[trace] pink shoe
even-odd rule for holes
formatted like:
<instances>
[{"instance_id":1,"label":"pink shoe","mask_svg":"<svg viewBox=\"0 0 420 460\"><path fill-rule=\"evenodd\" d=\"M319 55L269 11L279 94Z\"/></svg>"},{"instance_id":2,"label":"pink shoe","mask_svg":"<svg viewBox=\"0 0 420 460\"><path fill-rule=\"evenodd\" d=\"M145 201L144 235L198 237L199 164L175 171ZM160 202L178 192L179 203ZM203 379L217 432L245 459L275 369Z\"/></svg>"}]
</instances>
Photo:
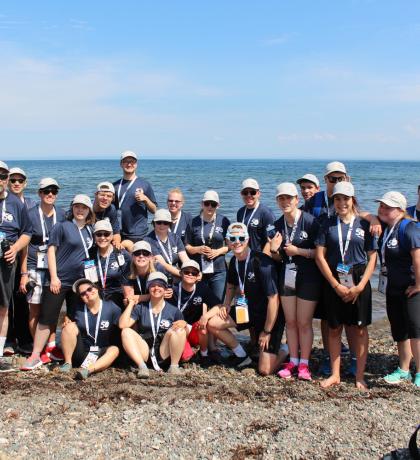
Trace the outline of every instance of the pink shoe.
<instances>
[{"instance_id":1,"label":"pink shoe","mask_svg":"<svg viewBox=\"0 0 420 460\"><path fill-rule=\"evenodd\" d=\"M49 356L49 353L46 352L46 348L44 348L40 355L40 359L42 362L42 364L48 364L52 361Z\"/></svg>"},{"instance_id":2,"label":"pink shoe","mask_svg":"<svg viewBox=\"0 0 420 460\"><path fill-rule=\"evenodd\" d=\"M306 364L301 363L298 367L298 379L309 381L311 381L312 380L310 371L308 365Z\"/></svg>"},{"instance_id":3,"label":"pink shoe","mask_svg":"<svg viewBox=\"0 0 420 460\"><path fill-rule=\"evenodd\" d=\"M280 378L285 379L290 379L292 376L293 372L296 368L297 367L295 364L290 361L290 362L284 364L283 369L280 370L277 374Z\"/></svg>"}]
</instances>

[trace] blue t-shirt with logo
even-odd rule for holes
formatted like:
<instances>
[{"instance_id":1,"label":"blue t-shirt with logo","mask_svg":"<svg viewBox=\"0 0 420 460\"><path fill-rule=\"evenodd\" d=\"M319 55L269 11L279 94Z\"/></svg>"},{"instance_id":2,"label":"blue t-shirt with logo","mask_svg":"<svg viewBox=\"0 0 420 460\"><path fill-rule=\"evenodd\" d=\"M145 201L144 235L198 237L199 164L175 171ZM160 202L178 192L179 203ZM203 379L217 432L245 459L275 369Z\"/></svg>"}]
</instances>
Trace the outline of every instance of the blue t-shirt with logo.
<instances>
[{"instance_id":1,"label":"blue t-shirt with logo","mask_svg":"<svg viewBox=\"0 0 420 460\"><path fill-rule=\"evenodd\" d=\"M0 199L0 239L6 239L13 243L15 243L19 238L23 234L30 236L32 235L32 225L29 217L27 208L21 200L11 193L7 193L6 199Z\"/></svg>"},{"instance_id":2,"label":"blue t-shirt with logo","mask_svg":"<svg viewBox=\"0 0 420 460\"><path fill-rule=\"evenodd\" d=\"M167 240L164 242L161 241L160 244L157 236L154 231L151 231L144 240L150 243L152 251L153 256L159 255L162 256L165 261L175 267L179 265L180 260L179 257L179 253L186 250L179 236L171 232L168 233ZM163 246L162 250L161 244Z\"/></svg>"},{"instance_id":3,"label":"blue t-shirt with logo","mask_svg":"<svg viewBox=\"0 0 420 460\"><path fill-rule=\"evenodd\" d=\"M112 203L111 205L104 210L99 212L95 211L96 221L103 220L107 220L110 222L113 232L113 234L120 234L120 226L119 222L118 215L116 208Z\"/></svg>"},{"instance_id":4,"label":"blue t-shirt with logo","mask_svg":"<svg viewBox=\"0 0 420 460\"><path fill-rule=\"evenodd\" d=\"M91 258L95 260L95 264L100 286L103 288L105 296L115 293L122 293L123 280L130 268L131 260L131 255L124 249L117 251L114 247L110 254L107 269L106 268L107 257L103 257L99 255L99 252L96 247L91 252ZM99 262L102 270L102 277L99 267Z\"/></svg>"},{"instance_id":5,"label":"blue t-shirt with logo","mask_svg":"<svg viewBox=\"0 0 420 460\"><path fill-rule=\"evenodd\" d=\"M247 225L249 236L249 247L253 250L258 251L262 251L267 241L267 236L266 229L269 225L273 225L275 218L274 214L271 209L261 203L260 203L257 209L253 208L248 208L244 206L239 209L237 213L237 221Z\"/></svg>"},{"instance_id":6,"label":"blue t-shirt with logo","mask_svg":"<svg viewBox=\"0 0 420 460\"><path fill-rule=\"evenodd\" d=\"M172 228L172 232L176 234L179 238L180 236L181 241L185 244L185 241L186 235L190 228L191 227L192 217L190 213L181 210L181 214L179 218L179 222L177 226L176 227L176 232L175 230L175 226L173 223Z\"/></svg>"}]
</instances>

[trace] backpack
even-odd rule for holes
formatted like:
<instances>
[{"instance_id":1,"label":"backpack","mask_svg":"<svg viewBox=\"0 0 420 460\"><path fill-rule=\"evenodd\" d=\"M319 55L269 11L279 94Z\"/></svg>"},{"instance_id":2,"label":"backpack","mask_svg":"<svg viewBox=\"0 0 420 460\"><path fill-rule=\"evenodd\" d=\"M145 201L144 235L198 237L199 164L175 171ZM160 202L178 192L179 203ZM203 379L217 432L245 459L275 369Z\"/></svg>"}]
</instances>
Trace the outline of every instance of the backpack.
<instances>
[{"instance_id":1,"label":"backpack","mask_svg":"<svg viewBox=\"0 0 420 460\"><path fill-rule=\"evenodd\" d=\"M318 218L321 214L324 203L325 197L325 192L322 191L318 192L314 195L314 205L311 213L314 217Z\"/></svg>"}]
</instances>

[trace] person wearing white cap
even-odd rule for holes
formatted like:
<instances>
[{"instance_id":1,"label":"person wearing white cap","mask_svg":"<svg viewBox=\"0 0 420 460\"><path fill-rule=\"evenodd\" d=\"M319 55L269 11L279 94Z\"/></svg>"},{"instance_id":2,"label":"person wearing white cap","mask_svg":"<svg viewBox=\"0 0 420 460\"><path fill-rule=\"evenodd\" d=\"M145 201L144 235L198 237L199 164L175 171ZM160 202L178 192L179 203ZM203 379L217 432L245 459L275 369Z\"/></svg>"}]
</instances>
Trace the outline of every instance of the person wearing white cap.
<instances>
[{"instance_id":1,"label":"person wearing white cap","mask_svg":"<svg viewBox=\"0 0 420 460\"><path fill-rule=\"evenodd\" d=\"M98 282L94 260L90 259L89 250L93 244L92 226L94 222L94 214L92 210L92 202L87 195L80 194L73 197L70 213L66 221L55 224L49 236L47 255L48 270L50 277L49 289L44 289L41 301L41 312L36 329L34 341L34 347L31 355L21 368L21 370L33 370L43 364L40 355L48 339L51 328L56 328L62 304L66 300L67 316L71 316L79 301L78 296L72 291L72 286L75 281L84 277Z\"/></svg>"},{"instance_id":2,"label":"person wearing white cap","mask_svg":"<svg viewBox=\"0 0 420 460\"><path fill-rule=\"evenodd\" d=\"M208 190L204 193L201 205L201 213L192 220L191 227L186 238L186 249L191 258L199 263L201 271L203 275L203 280L215 294L221 302L223 301L226 282L226 265L225 256L229 249L225 244L225 238L228 227L230 223L228 218L217 212L220 205L220 201L218 193L213 190Z\"/></svg>"},{"instance_id":3,"label":"person wearing white cap","mask_svg":"<svg viewBox=\"0 0 420 460\"><path fill-rule=\"evenodd\" d=\"M286 333L290 354L290 359L278 373L279 378L290 379L297 370L298 379L311 380L311 374L309 368L309 361L312 348L313 338L312 320L315 308L320 296L322 280L322 276L314 260L315 252L314 242L318 232L319 226L315 218L310 214L300 210L298 206L299 200L297 187L292 183L282 183L277 186L276 197L278 205L283 214L274 224L274 234L265 247L264 252L280 264L279 269L279 291L281 298L281 303L286 319Z\"/></svg>"},{"instance_id":4,"label":"person wearing white cap","mask_svg":"<svg viewBox=\"0 0 420 460\"><path fill-rule=\"evenodd\" d=\"M255 179L249 178L242 181L241 194L244 204L237 212L236 218L238 222L244 223L247 227L250 238L249 242L250 248L256 251L262 251L267 241L266 228L274 222L275 218L271 209L260 202L261 193L258 182Z\"/></svg>"},{"instance_id":5,"label":"person wearing white cap","mask_svg":"<svg viewBox=\"0 0 420 460\"><path fill-rule=\"evenodd\" d=\"M121 154L120 160L120 164L123 171L123 178L113 183L116 192L115 199L115 204L119 214L121 230L121 237L122 241L129 240L134 243L142 239L146 236L148 229L148 212L155 214L157 207L157 203L153 189L149 182L142 178L136 176L136 172L138 163L136 154L131 151L126 151Z\"/></svg>"},{"instance_id":6,"label":"person wearing white cap","mask_svg":"<svg viewBox=\"0 0 420 460\"><path fill-rule=\"evenodd\" d=\"M313 196L320 191L320 187L318 178L312 174L305 174L295 182L300 185L301 194L305 202Z\"/></svg>"},{"instance_id":7,"label":"person wearing white cap","mask_svg":"<svg viewBox=\"0 0 420 460\"><path fill-rule=\"evenodd\" d=\"M407 200L401 193L394 191L386 192L379 200L378 216L384 225L384 231L378 242L381 267L379 282L379 291L386 295L387 314L391 327L392 337L397 343L399 359L399 365L397 369L384 377L386 383L395 384L411 380L410 366L411 358L414 357L416 372L414 379L415 386L420 389L420 224L407 217L406 212Z\"/></svg>"},{"instance_id":8,"label":"person wearing white cap","mask_svg":"<svg viewBox=\"0 0 420 460\"><path fill-rule=\"evenodd\" d=\"M316 239L316 261L325 279L323 291L329 327L329 349L332 368L332 375L321 383L324 388L340 383L340 363L341 337L343 325L349 326L353 339L357 362L355 383L358 390L367 390L364 374L368 353L369 340L367 326L372 322L372 295L369 281L375 268L377 243L369 231L369 222L359 216L353 185L349 182L339 182L334 186L333 195L335 211L335 215L325 220Z\"/></svg>"},{"instance_id":9,"label":"person wearing white cap","mask_svg":"<svg viewBox=\"0 0 420 460\"><path fill-rule=\"evenodd\" d=\"M407 207L407 212L412 218L418 222L420 222L420 185L418 185L417 192L417 194L418 196L416 205L414 205Z\"/></svg>"},{"instance_id":10,"label":"person wearing white cap","mask_svg":"<svg viewBox=\"0 0 420 460\"><path fill-rule=\"evenodd\" d=\"M148 364L158 371L169 367L168 373L176 375L182 374L179 364L186 342L187 330L187 325L180 310L165 299L165 292L168 286L167 276L160 272L154 272L149 275L147 283L147 289L150 295L150 301L135 305L134 299L130 298L127 306L120 318L119 325L122 330L122 344L129 357L138 365L137 377L143 379L149 377L149 371ZM138 332L132 329L135 324Z\"/></svg>"},{"instance_id":11,"label":"person wearing white cap","mask_svg":"<svg viewBox=\"0 0 420 460\"><path fill-rule=\"evenodd\" d=\"M117 210L113 202L115 194L115 189L112 183L108 182L100 182L97 186L93 206L93 210L97 221L106 219L110 221L112 227L113 237L112 243L117 249L121 249L121 242L120 227Z\"/></svg>"},{"instance_id":12,"label":"person wearing white cap","mask_svg":"<svg viewBox=\"0 0 420 460\"><path fill-rule=\"evenodd\" d=\"M38 195L40 200L39 204L29 210L29 217L32 223L33 231L30 243L27 249L23 250L21 269L20 290L27 295L27 300L29 304L29 328L33 339L40 314L42 293L46 287L48 271L47 252L49 237L55 224L66 221L65 211L63 209L54 207L59 191L59 187L57 181L52 178L42 178L39 184ZM50 336L45 351L41 355L41 360L45 363L50 362L50 356L54 359L55 355L58 351L55 345L55 325L50 327Z\"/></svg>"},{"instance_id":13,"label":"person wearing white cap","mask_svg":"<svg viewBox=\"0 0 420 460\"><path fill-rule=\"evenodd\" d=\"M27 209L23 203L14 195L7 192L7 188L9 175L9 169L6 163L0 161L0 372L4 372L12 370L10 364L2 359L5 345L8 326L8 310L12 300L15 280L15 275L17 264L17 256L21 250L25 248L29 243L32 232L32 226L29 218Z\"/></svg>"},{"instance_id":14,"label":"person wearing white cap","mask_svg":"<svg viewBox=\"0 0 420 460\"><path fill-rule=\"evenodd\" d=\"M184 246L179 236L170 231L172 224L171 213L166 209L160 209L156 211L153 220L153 224L154 230L148 234L145 240L150 243L152 250L156 262L160 264L169 279L169 284L171 287L173 277L180 277L179 265L189 259Z\"/></svg>"},{"instance_id":15,"label":"person wearing white cap","mask_svg":"<svg viewBox=\"0 0 420 460\"><path fill-rule=\"evenodd\" d=\"M190 230L192 218L191 214L183 210L183 208L185 201L182 191L178 188L175 188L168 191L167 203L168 209L171 214L172 222L172 229L171 231L181 238L181 241L185 244L186 233Z\"/></svg>"},{"instance_id":16,"label":"person wearing white cap","mask_svg":"<svg viewBox=\"0 0 420 460\"><path fill-rule=\"evenodd\" d=\"M9 175L9 184L8 184L10 192L17 196L20 200L24 203L28 210L36 205L36 201L31 198L24 196L24 191L27 186L27 176L23 169L18 167L10 168Z\"/></svg>"}]
</instances>

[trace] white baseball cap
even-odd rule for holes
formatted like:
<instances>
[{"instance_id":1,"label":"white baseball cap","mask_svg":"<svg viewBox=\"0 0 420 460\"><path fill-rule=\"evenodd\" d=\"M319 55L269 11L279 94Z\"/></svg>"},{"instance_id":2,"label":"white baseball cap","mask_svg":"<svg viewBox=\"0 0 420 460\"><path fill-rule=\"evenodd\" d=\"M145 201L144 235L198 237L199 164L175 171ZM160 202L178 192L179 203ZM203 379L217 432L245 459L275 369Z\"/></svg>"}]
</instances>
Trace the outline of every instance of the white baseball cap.
<instances>
[{"instance_id":1,"label":"white baseball cap","mask_svg":"<svg viewBox=\"0 0 420 460\"><path fill-rule=\"evenodd\" d=\"M235 222L230 224L227 230L227 234L240 230L247 234L248 234L248 229L246 225L244 223L240 222Z\"/></svg>"},{"instance_id":2,"label":"white baseball cap","mask_svg":"<svg viewBox=\"0 0 420 460\"><path fill-rule=\"evenodd\" d=\"M182 263L181 270L182 270L186 268L194 268L200 272L200 267L198 263L195 260L189 259Z\"/></svg>"},{"instance_id":3,"label":"white baseball cap","mask_svg":"<svg viewBox=\"0 0 420 460\"><path fill-rule=\"evenodd\" d=\"M72 205L78 204L82 204L86 206L91 210L92 210L92 203L90 197L86 195L82 194L79 194L75 196L72 202Z\"/></svg>"},{"instance_id":4,"label":"white baseball cap","mask_svg":"<svg viewBox=\"0 0 420 460\"><path fill-rule=\"evenodd\" d=\"M297 184L301 184L301 182L310 182L314 183L318 188L319 186L319 181L317 177L315 175L311 174L306 174L304 175L296 181Z\"/></svg>"},{"instance_id":5,"label":"white baseball cap","mask_svg":"<svg viewBox=\"0 0 420 460\"><path fill-rule=\"evenodd\" d=\"M381 202L390 207L394 207L399 208L404 211L406 210L407 205L407 201L404 195L397 191L391 191L386 193L382 196L383 197L374 201L377 202Z\"/></svg>"},{"instance_id":6,"label":"white baseball cap","mask_svg":"<svg viewBox=\"0 0 420 460\"><path fill-rule=\"evenodd\" d=\"M242 182L242 186L241 191L248 188L250 189L259 190L259 185L257 181L255 179L251 178L247 178Z\"/></svg>"},{"instance_id":7,"label":"white baseball cap","mask_svg":"<svg viewBox=\"0 0 420 460\"><path fill-rule=\"evenodd\" d=\"M340 172L346 174L347 174L346 168L345 167L343 163L336 161L335 161L328 163L326 166L325 174L326 176L334 172Z\"/></svg>"},{"instance_id":8,"label":"white baseball cap","mask_svg":"<svg viewBox=\"0 0 420 460\"><path fill-rule=\"evenodd\" d=\"M349 182L343 181L335 184L333 191L332 196L339 194L345 195L346 196L351 197L355 196L355 192L353 184Z\"/></svg>"},{"instance_id":9,"label":"white baseball cap","mask_svg":"<svg viewBox=\"0 0 420 460\"><path fill-rule=\"evenodd\" d=\"M207 190L204 194L202 199L203 203L205 201L213 201L219 204L220 203L219 196L217 192L213 190Z\"/></svg>"},{"instance_id":10,"label":"white baseball cap","mask_svg":"<svg viewBox=\"0 0 420 460\"><path fill-rule=\"evenodd\" d=\"M110 192L114 194L115 194L115 189L112 183L108 182L102 182L97 185L97 191Z\"/></svg>"},{"instance_id":11,"label":"white baseball cap","mask_svg":"<svg viewBox=\"0 0 420 460\"><path fill-rule=\"evenodd\" d=\"M128 157L131 157L137 160L138 159L136 153L132 151L128 150L122 152L120 158L120 160L122 160Z\"/></svg>"},{"instance_id":12,"label":"white baseball cap","mask_svg":"<svg viewBox=\"0 0 420 460\"><path fill-rule=\"evenodd\" d=\"M172 219L169 210L165 209L158 209L155 214L153 220L153 222L157 222L160 221L172 223Z\"/></svg>"},{"instance_id":13,"label":"white baseball cap","mask_svg":"<svg viewBox=\"0 0 420 460\"><path fill-rule=\"evenodd\" d=\"M147 290L148 289L151 283L155 281L157 281L165 285L165 287L166 287L168 283L168 279L166 275L165 274L158 271L156 271L149 274L146 285Z\"/></svg>"},{"instance_id":14,"label":"white baseball cap","mask_svg":"<svg viewBox=\"0 0 420 460\"><path fill-rule=\"evenodd\" d=\"M9 172L9 168L8 166L5 162L1 161L0 162L0 169L3 169L7 171L8 172Z\"/></svg>"},{"instance_id":15,"label":"white baseball cap","mask_svg":"<svg viewBox=\"0 0 420 460\"><path fill-rule=\"evenodd\" d=\"M298 196L298 191L294 183L285 182L280 184L276 187L276 197L283 195L294 196Z\"/></svg>"},{"instance_id":16,"label":"white baseball cap","mask_svg":"<svg viewBox=\"0 0 420 460\"><path fill-rule=\"evenodd\" d=\"M72 289L74 293L78 294L78 289L81 284L88 284L96 287L95 283L94 283L90 280L86 278L82 278L78 280L72 285Z\"/></svg>"},{"instance_id":17,"label":"white baseball cap","mask_svg":"<svg viewBox=\"0 0 420 460\"><path fill-rule=\"evenodd\" d=\"M9 176L13 175L14 174L18 174L22 176L23 176L26 180L27 176L23 169L22 169L18 167L14 167L9 170Z\"/></svg>"},{"instance_id":18,"label":"white baseball cap","mask_svg":"<svg viewBox=\"0 0 420 460\"><path fill-rule=\"evenodd\" d=\"M132 249L132 253L135 253L136 251L143 250L147 251L151 253L152 253L152 249L150 243L146 241L142 240L143 241L137 241L134 245Z\"/></svg>"},{"instance_id":19,"label":"white baseball cap","mask_svg":"<svg viewBox=\"0 0 420 460\"><path fill-rule=\"evenodd\" d=\"M55 187L60 188L56 180L52 178L46 177L48 178L42 178L39 183L39 190L44 189L50 186L54 186Z\"/></svg>"},{"instance_id":20,"label":"white baseball cap","mask_svg":"<svg viewBox=\"0 0 420 460\"><path fill-rule=\"evenodd\" d=\"M113 233L112 225L108 219L103 219L105 220L100 220L95 223L94 228L94 233L98 232L99 231L107 231Z\"/></svg>"}]
</instances>

